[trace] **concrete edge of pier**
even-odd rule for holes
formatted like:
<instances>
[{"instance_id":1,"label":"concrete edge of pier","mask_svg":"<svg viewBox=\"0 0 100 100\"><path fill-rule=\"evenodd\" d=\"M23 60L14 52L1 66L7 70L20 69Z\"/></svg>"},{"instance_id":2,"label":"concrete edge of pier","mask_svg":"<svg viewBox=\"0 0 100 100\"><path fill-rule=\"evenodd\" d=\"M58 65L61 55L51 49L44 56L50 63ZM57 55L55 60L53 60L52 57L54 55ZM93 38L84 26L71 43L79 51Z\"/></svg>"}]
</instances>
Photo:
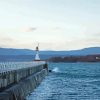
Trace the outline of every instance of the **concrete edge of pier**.
<instances>
[{"instance_id":1,"label":"concrete edge of pier","mask_svg":"<svg viewBox=\"0 0 100 100\"><path fill-rule=\"evenodd\" d=\"M32 70L34 70L34 69L35 68L35 70L37 70L35 73L28 74L30 75L24 78L25 79L20 79L20 80L15 83L17 84L14 84L8 88L6 89L1 92L0 93L0 100L24 100L26 96L34 90L42 81L48 73L48 67L46 62L45 64L41 65L40 64L41 68L38 67L40 66L34 67Z\"/></svg>"}]
</instances>

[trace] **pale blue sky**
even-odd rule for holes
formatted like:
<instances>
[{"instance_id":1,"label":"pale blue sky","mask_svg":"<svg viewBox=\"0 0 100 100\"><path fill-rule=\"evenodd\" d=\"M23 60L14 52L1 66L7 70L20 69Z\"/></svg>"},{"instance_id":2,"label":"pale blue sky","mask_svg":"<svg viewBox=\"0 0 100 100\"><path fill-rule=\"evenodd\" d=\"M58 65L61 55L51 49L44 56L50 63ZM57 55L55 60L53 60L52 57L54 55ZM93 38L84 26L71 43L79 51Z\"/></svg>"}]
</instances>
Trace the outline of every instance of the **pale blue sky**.
<instances>
[{"instance_id":1,"label":"pale blue sky","mask_svg":"<svg viewBox=\"0 0 100 100\"><path fill-rule=\"evenodd\" d=\"M100 46L100 0L0 0L0 47L19 48L23 48L34 49L37 43L39 42L40 44L40 48L43 50L66 50L77 49L94 46Z\"/></svg>"}]
</instances>

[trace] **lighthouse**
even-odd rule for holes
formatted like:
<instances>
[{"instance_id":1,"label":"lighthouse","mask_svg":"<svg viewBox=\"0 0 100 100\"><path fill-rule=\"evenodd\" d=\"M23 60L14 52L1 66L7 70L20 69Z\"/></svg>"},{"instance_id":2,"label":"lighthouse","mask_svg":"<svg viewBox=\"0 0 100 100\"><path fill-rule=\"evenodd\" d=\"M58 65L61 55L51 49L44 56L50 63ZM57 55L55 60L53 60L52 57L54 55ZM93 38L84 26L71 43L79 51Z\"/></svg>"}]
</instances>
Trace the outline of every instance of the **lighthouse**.
<instances>
[{"instance_id":1,"label":"lighthouse","mask_svg":"<svg viewBox=\"0 0 100 100\"><path fill-rule=\"evenodd\" d=\"M39 52L39 43L38 46L37 45L36 50L35 61L40 61Z\"/></svg>"}]
</instances>

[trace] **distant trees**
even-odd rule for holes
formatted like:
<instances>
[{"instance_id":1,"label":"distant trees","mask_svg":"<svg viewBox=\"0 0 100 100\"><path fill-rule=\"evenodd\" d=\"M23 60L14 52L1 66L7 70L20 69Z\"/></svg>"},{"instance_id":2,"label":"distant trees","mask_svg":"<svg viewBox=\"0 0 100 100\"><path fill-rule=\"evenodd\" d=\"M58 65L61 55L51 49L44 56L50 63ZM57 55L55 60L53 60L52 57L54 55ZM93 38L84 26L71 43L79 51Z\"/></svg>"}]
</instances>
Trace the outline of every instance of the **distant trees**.
<instances>
[{"instance_id":1,"label":"distant trees","mask_svg":"<svg viewBox=\"0 0 100 100\"><path fill-rule=\"evenodd\" d=\"M96 55L92 55L80 56L72 56L58 57L52 57L48 59L48 61L53 62L100 62L100 59L96 59L99 58L100 58L100 54Z\"/></svg>"}]
</instances>

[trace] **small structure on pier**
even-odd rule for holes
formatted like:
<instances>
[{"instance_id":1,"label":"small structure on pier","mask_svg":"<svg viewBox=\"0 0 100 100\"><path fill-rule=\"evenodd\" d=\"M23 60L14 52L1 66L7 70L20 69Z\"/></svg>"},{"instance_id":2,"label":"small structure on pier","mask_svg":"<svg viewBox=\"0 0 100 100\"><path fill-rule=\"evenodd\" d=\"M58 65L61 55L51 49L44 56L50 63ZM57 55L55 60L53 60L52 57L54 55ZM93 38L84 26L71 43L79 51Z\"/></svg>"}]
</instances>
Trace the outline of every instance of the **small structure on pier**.
<instances>
[{"instance_id":1,"label":"small structure on pier","mask_svg":"<svg viewBox=\"0 0 100 100\"><path fill-rule=\"evenodd\" d=\"M39 43L38 46L37 45L36 50L35 61L40 61L39 52Z\"/></svg>"}]
</instances>

